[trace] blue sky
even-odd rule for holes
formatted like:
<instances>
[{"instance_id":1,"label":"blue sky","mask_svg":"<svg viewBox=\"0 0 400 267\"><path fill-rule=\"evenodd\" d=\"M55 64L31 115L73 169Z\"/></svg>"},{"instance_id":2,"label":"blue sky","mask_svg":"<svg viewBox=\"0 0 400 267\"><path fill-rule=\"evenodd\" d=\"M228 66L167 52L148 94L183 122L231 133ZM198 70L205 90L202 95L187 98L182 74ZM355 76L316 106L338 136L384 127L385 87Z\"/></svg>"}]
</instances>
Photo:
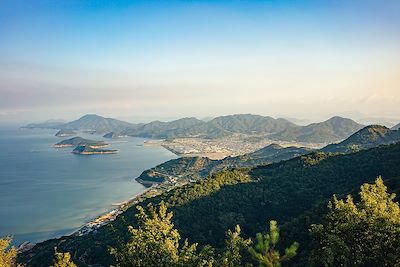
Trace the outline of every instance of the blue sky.
<instances>
[{"instance_id":1,"label":"blue sky","mask_svg":"<svg viewBox=\"0 0 400 267\"><path fill-rule=\"evenodd\" d=\"M95 113L123 118L171 118L185 116L211 116L234 113L254 113L276 116L320 118L336 114L355 114L369 116L400 117L399 105L400 101L400 1L377 1L169 1L14 1L0 1L0 94L0 120L41 120L49 116L70 119L85 113Z\"/></svg>"}]
</instances>

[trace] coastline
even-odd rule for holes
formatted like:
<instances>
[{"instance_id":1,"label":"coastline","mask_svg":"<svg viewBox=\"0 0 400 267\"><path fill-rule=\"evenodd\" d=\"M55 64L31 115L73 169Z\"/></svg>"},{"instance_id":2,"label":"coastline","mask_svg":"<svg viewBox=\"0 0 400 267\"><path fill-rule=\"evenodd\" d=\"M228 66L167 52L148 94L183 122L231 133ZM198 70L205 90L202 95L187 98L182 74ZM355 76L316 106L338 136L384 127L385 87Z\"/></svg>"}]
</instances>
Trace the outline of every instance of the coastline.
<instances>
[{"instance_id":1,"label":"coastline","mask_svg":"<svg viewBox=\"0 0 400 267\"><path fill-rule=\"evenodd\" d=\"M25 249L49 240L73 235L85 226L97 223L108 223L114 219L111 215L126 209L137 201L149 196L149 188L133 180L141 174L142 170L155 166L176 157L175 154L170 153L163 147L149 149L142 146L146 138L132 137L111 142L119 152L108 159L107 155L98 155L93 159L89 159L91 155L83 155L81 160L69 150L70 146L58 149L53 147L57 140L54 129L23 129L14 126L1 128L0 141L6 140L7 147L1 153L4 158L16 164L7 164L0 176L5 181L4 177L8 179L5 174L11 171L16 174L16 179L11 179L7 186L2 187L3 192L10 192L14 190L28 199L34 199L38 202L29 201L30 210L25 214L26 207L20 207L16 201L12 201L12 195L3 194L5 203L14 211L2 221L2 225L15 225L15 230L9 230L2 226L2 235L13 235L13 246ZM59 212L59 208L41 213L35 211L38 207L37 202L54 207L50 200L55 196L61 198L58 204L65 212ZM47 189L57 183L66 183L66 190L77 189L76 184L82 184L77 193L76 197L71 197L71 194L62 195L64 187L55 186L56 190ZM24 183L23 174L30 170L31 180L45 183L36 190L28 190L36 183ZM105 192L105 197L100 200L94 193L90 197L91 192ZM27 228L30 220L35 220L37 226ZM89 204L82 204L79 200L83 195ZM97 186L97 179L93 177L100 177L101 186ZM13 147L16 143L21 150L15 150ZM114 185L116 191L106 188ZM61 220L62 216L68 216L68 220ZM66 170L58 174L57 171L64 168ZM29 162L30 166L25 166L23 162ZM26 142L19 142L22 136ZM47 170L43 175L40 170ZM85 190L91 190L88 195ZM82 136L90 139L89 135ZM25 186L16 186L21 184Z\"/></svg>"},{"instance_id":2,"label":"coastline","mask_svg":"<svg viewBox=\"0 0 400 267\"><path fill-rule=\"evenodd\" d=\"M128 208L142 201L145 196L143 196L158 185L153 185L153 186L145 188L142 192L138 194L119 203L112 203L110 206L115 207L103 213L91 220L86 223L76 230L69 235L74 235L81 236L97 231L98 228L109 223L113 221Z\"/></svg>"}]
</instances>

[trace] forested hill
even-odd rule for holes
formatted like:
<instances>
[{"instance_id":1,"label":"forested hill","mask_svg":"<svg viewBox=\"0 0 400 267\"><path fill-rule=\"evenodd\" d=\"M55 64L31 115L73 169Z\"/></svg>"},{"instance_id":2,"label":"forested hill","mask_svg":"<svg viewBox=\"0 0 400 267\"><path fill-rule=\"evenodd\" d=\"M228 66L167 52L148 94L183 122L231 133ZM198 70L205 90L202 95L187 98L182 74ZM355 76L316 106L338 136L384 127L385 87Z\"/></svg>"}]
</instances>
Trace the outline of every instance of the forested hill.
<instances>
[{"instance_id":1,"label":"forested hill","mask_svg":"<svg viewBox=\"0 0 400 267\"><path fill-rule=\"evenodd\" d=\"M348 193L357 192L360 185L374 180L378 175L382 175L390 190L398 191L400 182L400 143L343 155L336 155L317 152L278 163L246 170L226 171L195 183L174 189L160 196L145 200L141 205L145 206L149 203L159 203L163 199L174 214L173 218L175 225L183 237L202 245L211 244L217 248L223 245L225 231L240 223L244 236L251 236L263 230L267 221L275 219L282 224L287 223L282 231L283 244L294 237L300 244L300 253L296 261L301 263L308 254L307 242L309 241L308 228L321 215L313 210L324 204L335 194L342 196ZM54 247L57 246L59 250L71 252L75 262L83 266L96 263L107 266L113 262L107 251L108 245L117 246L119 241L127 241L127 225L135 225L136 221L134 217L136 210L133 206L110 225L99 229L98 233L79 237L65 237L60 239L47 241L36 246L28 253L22 254L20 259L35 266L49 266Z\"/></svg>"},{"instance_id":2,"label":"forested hill","mask_svg":"<svg viewBox=\"0 0 400 267\"><path fill-rule=\"evenodd\" d=\"M332 144L325 147L320 151L327 152L332 152L347 153L370 148L375 147L381 145L385 145L400 142L400 130L392 130L384 126L376 125L371 125L366 127L355 133L345 140L337 144Z\"/></svg>"},{"instance_id":3,"label":"forested hill","mask_svg":"<svg viewBox=\"0 0 400 267\"><path fill-rule=\"evenodd\" d=\"M112 131L121 131L130 128L135 127L135 125L127 122L111 118L107 118L94 114L88 114L76 120L66 123L60 127L63 129L82 130L92 130L98 133L104 133Z\"/></svg>"},{"instance_id":4,"label":"forested hill","mask_svg":"<svg viewBox=\"0 0 400 267\"><path fill-rule=\"evenodd\" d=\"M150 185L163 182L172 178L179 178L179 180L195 180L204 178L213 173L219 172L226 168L228 169L240 167L252 167L260 165L264 165L289 159L312 152L314 150L303 147L283 147L277 144L272 144L254 152L239 156L233 157L227 157L221 160L214 160L204 157L183 157L165 162L150 169L144 171L136 180L145 185Z\"/></svg>"}]
</instances>

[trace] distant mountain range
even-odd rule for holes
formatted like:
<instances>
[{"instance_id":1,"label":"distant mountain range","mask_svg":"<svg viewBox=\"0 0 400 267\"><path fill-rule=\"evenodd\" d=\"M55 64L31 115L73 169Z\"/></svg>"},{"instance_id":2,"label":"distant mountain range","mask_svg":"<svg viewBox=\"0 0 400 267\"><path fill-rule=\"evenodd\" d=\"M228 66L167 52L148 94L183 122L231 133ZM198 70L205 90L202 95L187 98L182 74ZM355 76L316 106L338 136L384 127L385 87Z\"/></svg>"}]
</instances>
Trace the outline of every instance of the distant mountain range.
<instances>
[{"instance_id":1,"label":"distant mountain range","mask_svg":"<svg viewBox=\"0 0 400 267\"><path fill-rule=\"evenodd\" d=\"M303 126L297 125L285 119L280 118L276 119L266 116L247 114L240 114L217 117L207 122L194 118L184 118L168 122L155 121L144 124L135 124L110 118L106 118L93 114L91 115L86 115L77 120L66 123L54 123L32 124L27 125L28 128L45 128L94 131L101 134L113 133L108 136L121 136L125 135L152 138L159 138L163 139L181 137L193 137L216 138L229 136L233 134L250 134L263 135L274 140L281 141L290 141L320 143L329 143L341 141L365 126L349 119L338 117L334 117L326 121Z\"/></svg>"},{"instance_id":2,"label":"distant mountain range","mask_svg":"<svg viewBox=\"0 0 400 267\"><path fill-rule=\"evenodd\" d=\"M62 127L65 123L64 121L54 120L47 120L47 121L40 123L31 123L23 127L24 128L32 128L30 129L36 128L53 129L61 129Z\"/></svg>"},{"instance_id":3,"label":"distant mountain range","mask_svg":"<svg viewBox=\"0 0 400 267\"><path fill-rule=\"evenodd\" d=\"M122 131L122 134L132 136L146 137L153 138L164 138L179 137L179 136L183 137L188 135L191 128L196 126L205 124L205 122L198 119L191 117L193 118L184 118L168 122L155 121L145 124L134 125L134 126Z\"/></svg>"},{"instance_id":4,"label":"distant mountain range","mask_svg":"<svg viewBox=\"0 0 400 267\"><path fill-rule=\"evenodd\" d=\"M119 131L130 128L135 126L135 125L127 122L118 120L111 118L107 118L97 115L93 114L89 114L82 117L77 120L72 121L64 124L60 127L63 129L80 130L95 131L98 133L106 133L112 131Z\"/></svg>"},{"instance_id":5,"label":"distant mountain range","mask_svg":"<svg viewBox=\"0 0 400 267\"><path fill-rule=\"evenodd\" d=\"M364 126L352 120L336 116L329 119L323 122L310 124L305 126L299 126L289 127L279 132L271 135L271 139L290 141L306 142L317 143L330 143L345 139L350 135L364 127Z\"/></svg>"}]
</instances>

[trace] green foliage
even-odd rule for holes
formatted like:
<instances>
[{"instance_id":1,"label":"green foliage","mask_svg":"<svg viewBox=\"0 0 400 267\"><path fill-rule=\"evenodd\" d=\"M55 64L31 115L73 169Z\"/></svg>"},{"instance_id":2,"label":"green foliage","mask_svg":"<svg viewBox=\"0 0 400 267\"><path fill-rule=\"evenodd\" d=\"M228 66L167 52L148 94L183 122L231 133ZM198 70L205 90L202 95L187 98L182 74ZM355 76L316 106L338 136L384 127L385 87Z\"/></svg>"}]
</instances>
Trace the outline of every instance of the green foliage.
<instances>
[{"instance_id":1,"label":"green foliage","mask_svg":"<svg viewBox=\"0 0 400 267\"><path fill-rule=\"evenodd\" d=\"M241 235L241 230L239 225L236 226L234 231L228 230L226 235L225 246L225 250L221 257L219 266L226 267L230 267L243 266L242 261L243 256L247 251L252 242L251 239L245 239L239 235Z\"/></svg>"},{"instance_id":2,"label":"green foliage","mask_svg":"<svg viewBox=\"0 0 400 267\"><path fill-rule=\"evenodd\" d=\"M53 262L53 266L50 267L76 267L76 266L71 259L71 257L70 253L67 252L67 253L58 252L56 248L55 250Z\"/></svg>"},{"instance_id":3,"label":"green foliage","mask_svg":"<svg viewBox=\"0 0 400 267\"><path fill-rule=\"evenodd\" d=\"M301 158L304 162L306 165L310 166L315 165L328 158L329 156L330 155L322 152L316 152L309 155L303 156Z\"/></svg>"},{"instance_id":4,"label":"green foliage","mask_svg":"<svg viewBox=\"0 0 400 267\"><path fill-rule=\"evenodd\" d=\"M271 232L265 236L257 234L257 244L255 248L248 247L252 244L251 239L245 239L241 236L241 229L237 224L234 231L229 230L226 234L225 248L221 254L216 254L214 248L208 245L203 247L198 253L197 244L189 244L187 238L181 247L180 244L180 234L174 227L172 220L172 212L168 212L164 202L162 202L157 210L151 204L148 209L149 216L141 206L137 207L139 211L137 215L139 222L139 228L128 227L131 237L128 243L121 246L117 249L111 247L110 252L116 259L117 266L124 267L139 266L206 267L219 266L226 267L253 266L249 263L246 263L245 259L249 251L253 255L256 260L260 262L260 266L265 266L270 267L280 266L280 262L288 260L295 256L298 245L296 242L286 249L283 257L279 257L279 252L274 249L279 239L279 230L276 225L276 221L271 221Z\"/></svg>"},{"instance_id":5,"label":"green foliage","mask_svg":"<svg viewBox=\"0 0 400 267\"><path fill-rule=\"evenodd\" d=\"M398 203L394 201L395 195L388 193L382 179L379 177L374 184L365 184L361 186L360 201L356 204L352 197L348 196L345 200L337 200L336 195L329 204L329 211L324 220L323 224L313 225L311 231L315 238L315 246L311 254L310 263L314 266L400 266L400 208Z\"/></svg>"},{"instance_id":6,"label":"green foliage","mask_svg":"<svg viewBox=\"0 0 400 267\"><path fill-rule=\"evenodd\" d=\"M10 237L6 237L1 239L0 240L0 266L3 267L12 267L16 266L16 255L17 255L16 251L14 247L10 247L11 239Z\"/></svg>"},{"instance_id":7,"label":"green foliage","mask_svg":"<svg viewBox=\"0 0 400 267\"><path fill-rule=\"evenodd\" d=\"M264 235L261 233L257 233L256 238L256 243L254 247L250 247L249 251L253 258L258 262L260 267L280 267L282 262L287 261L296 256L299 245L296 241L289 247L285 249L285 254L281 257L279 252L276 248L277 244L279 240L279 229L276 221L272 220L270 223L270 232Z\"/></svg>"},{"instance_id":8,"label":"green foliage","mask_svg":"<svg viewBox=\"0 0 400 267\"><path fill-rule=\"evenodd\" d=\"M129 231L131 237L128 243L119 249L112 248L110 252L115 256L118 266L189 266L207 266L212 263L208 262L207 257L207 253L204 251L197 255L197 244L190 245L186 239L184 245L180 247L180 235L171 221L173 214L168 211L163 201L157 210L152 204L148 208L149 216L141 206L137 206L138 212L137 216L139 223L138 229L130 226Z\"/></svg>"},{"instance_id":9,"label":"green foliage","mask_svg":"<svg viewBox=\"0 0 400 267\"><path fill-rule=\"evenodd\" d=\"M163 182L169 178L167 177L179 177L179 180L195 180L207 177L212 171L217 164L221 164L219 160L212 160L208 158L202 157L182 157L170 160L145 171L139 176L137 180L141 182L154 182L158 183Z\"/></svg>"}]
</instances>

